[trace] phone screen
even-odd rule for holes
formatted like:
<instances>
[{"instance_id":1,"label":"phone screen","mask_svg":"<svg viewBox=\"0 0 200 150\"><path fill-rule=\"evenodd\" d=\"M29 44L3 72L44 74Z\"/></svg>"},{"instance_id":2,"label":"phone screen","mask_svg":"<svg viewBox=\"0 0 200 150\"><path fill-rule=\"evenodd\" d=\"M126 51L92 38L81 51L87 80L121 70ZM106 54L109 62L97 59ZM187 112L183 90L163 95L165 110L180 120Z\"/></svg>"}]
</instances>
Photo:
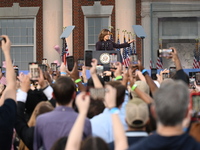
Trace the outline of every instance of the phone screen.
<instances>
[{"instance_id":1,"label":"phone screen","mask_svg":"<svg viewBox=\"0 0 200 150\"><path fill-rule=\"evenodd\" d=\"M53 72L53 74L56 74L57 68L57 63L51 63L51 68Z\"/></svg>"},{"instance_id":2,"label":"phone screen","mask_svg":"<svg viewBox=\"0 0 200 150\"><path fill-rule=\"evenodd\" d=\"M196 112L200 112L200 95L192 95L192 110Z\"/></svg>"},{"instance_id":3,"label":"phone screen","mask_svg":"<svg viewBox=\"0 0 200 150\"><path fill-rule=\"evenodd\" d=\"M176 73L176 67L170 67L169 70L169 77L172 78L173 78Z\"/></svg>"},{"instance_id":4,"label":"phone screen","mask_svg":"<svg viewBox=\"0 0 200 150\"><path fill-rule=\"evenodd\" d=\"M199 85L200 85L200 73L196 73L195 76L196 84Z\"/></svg>"},{"instance_id":5,"label":"phone screen","mask_svg":"<svg viewBox=\"0 0 200 150\"><path fill-rule=\"evenodd\" d=\"M151 77L153 80L157 80L157 75L156 77L157 71L157 69L156 68L152 68L151 71Z\"/></svg>"},{"instance_id":6,"label":"phone screen","mask_svg":"<svg viewBox=\"0 0 200 150\"><path fill-rule=\"evenodd\" d=\"M85 51L85 66L91 67L91 63L93 58L92 53L92 51Z\"/></svg>"},{"instance_id":7,"label":"phone screen","mask_svg":"<svg viewBox=\"0 0 200 150\"><path fill-rule=\"evenodd\" d=\"M40 69L44 72L47 71L47 66L43 64L41 64L39 65Z\"/></svg>"},{"instance_id":8,"label":"phone screen","mask_svg":"<svg viewBox=\"0 0 200 150\"><path fill-rule=\"evenodd\" d=\"M16 64L14 67L13 65L15 72L16 76L19 76L18 66Z\"/></svg>"},{"instance_id":9,"label":"phone screen","mask_svg":"<svg viewBox=\"0 0 200 150\"><path fill-rule=\"evenodd\" d=\"M91 88L89 89L91 98L95 100L98 99L104 99L105 95L105 89L103 88Z\"/></svg>"},{"instance_id":10,"label":"phone screen","mask_svg":"<svg viewBox=\"0 0 200 150\"><path fill-rule=\"evenodd\" d=\"M38 63L34 62L30 63L29 64L29 71L31 76L31 80L35 81L35 79L36 81L38 77L39 79L39 72Z\"/></svg>"},{"instance_id":11,"label":"phone screen","mask_svg":"<svg viewBox=\"0 0 200 150\"><path fill-rule=\"evenodd\" d=\"M48 62L46 58L43 58L42 60L42 64L47 64Z\"/></svg>"},{"instance_id":12,"label":"phone screen","mask_svg":"<svg viewBox=\"0 0 200 150\"><path fill-rule=\"evenodd\" d=\"M68 56L67 59L67 66L69 71L72 71L74 66L74 57L72 56Z\"/></svg>"},{"instance_id":13,"label":"phone screen","mask_svg":"<svg viewBox=\"0 0 200 150\"><path fill-rule=\"evenodd\" d=\"M162 78L163 80L169 78L169 74L167 73L162 73Z\"/></svg>"},{"instance_id":14,"label":"phone screen","mask_svg":"<svg viewBox=\"0 0 200 150\"><path fill-rule=\"evenodd\" d=\"M82 70L82 66L84 66L84 59L78 59L78 70Z\"/></svg>"}]
</instances>

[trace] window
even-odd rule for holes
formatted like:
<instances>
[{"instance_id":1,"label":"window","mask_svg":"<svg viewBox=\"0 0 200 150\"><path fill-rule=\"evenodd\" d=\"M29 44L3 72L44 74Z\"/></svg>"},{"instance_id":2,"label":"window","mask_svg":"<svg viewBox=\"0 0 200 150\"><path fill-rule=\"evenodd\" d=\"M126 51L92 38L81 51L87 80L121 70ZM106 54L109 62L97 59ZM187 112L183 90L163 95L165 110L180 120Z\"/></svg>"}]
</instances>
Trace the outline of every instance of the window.
<instances>
[{"instance_id":1,"label":"window","mask_svg":"<svg viewBox=\"0 0 200 150\"><path fill-rule=\"evenodd\" d=\"M109 24L109 17L100 17L98 18L92 17L88 18L87 19L87 30L88 40L87 45L88 49L95 50L95 45L98 40L98 36L101 30L105 28L107 28L108 30Z\"/></svg>"},{"instance_id":2,"label":"window","mask_svg":"<svg viewBox=\"0 0 200 150\"><path fill-rule=\"evenodd\" d=\"M3 34L8 35L12 43L11 51L11 55L14 65L18 65L20 71L21 70L27 70L28 68L28 62L30 62L34 61L34 36L34 19L0 19L0 32L1 36ZM2 52L0 52L1 54L0 60L1 62L5 60L3 54L2 56Z\"/></svg>"}]
</instances>

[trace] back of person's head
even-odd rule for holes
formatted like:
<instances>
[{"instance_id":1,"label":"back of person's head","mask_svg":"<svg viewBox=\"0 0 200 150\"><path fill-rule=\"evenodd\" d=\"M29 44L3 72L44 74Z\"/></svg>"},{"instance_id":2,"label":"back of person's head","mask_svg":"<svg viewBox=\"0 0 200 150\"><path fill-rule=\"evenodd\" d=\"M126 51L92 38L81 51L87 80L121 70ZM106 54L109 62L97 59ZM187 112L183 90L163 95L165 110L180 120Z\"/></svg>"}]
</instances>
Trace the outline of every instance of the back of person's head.
<instances>
[{"instance_id":1,"label":"back of person's head","mask_svg":"<svg viewBox=\"0 0 200 150\"><path fill-rule=\"evenodd\" d=\"M68 137L61 137L63 138L59 138L53 145L51 149L52 150L65 150L66 142L67 144Z\"/></svg>"},{"instance_id":2,"label":"back of person's head","mask_svg":"<svg viewBox=\"0 0 200 150\"><path fill-rule=\"evenodd\" d=\"M109 34L107 33L111 32L107 29L102 29L99 35L99 41L103 41L105 36Z\"/></svg>"},{"instance_id":3,"label":"back of person's head","mask_svg":"<svg viewBox=\"0 0 200 150\"><path fill-rule=\"evenodd\" d=\"M87 85L89 88L94 87L94 83L92 78L91 76L88 80ZM98 77L100 81L103 86L105 85L105 83L102 77L98 75Z\"/></svg>"},{"instance_id":4,"label":"back of person's head","mask_svg":"<svg viewBox=\"0 0 200 150\"><path fill-rule=\"evenodd\" d=\"M80 150L109 150L109 148L107 144L104 140L99 137L89 137L85 139L82 143Z\"/></svg>"},{"instance_id":5,"label":"back of person's head","mask_svg":"<svg viewBox=\"0 0 200 150\"><path fill-rule=\"evenodd\" d=\"M161 125L170 126L174 126L179 124L182 122L186 115L189 101L189 93L187 85L181 81L172 81L168 80L170 81L164 82L162 83L160 87L156 92L154 96L155 104L155 110L157 118L157 122L163 124Z\"/></svg>"},{"instance_id":6,"label":"back of person's head","mask_svg":"<svg viewBox=\"0 0 200 150\"><path fill-rule=\"evenodd\" d=\"M54 108L51 103L47 101L46 103L46 101L44 102L45 101L38 103L33 112L28 123L29 126L35 126L35 122L37 117L42 114L52 111Z\"/></svg>"},{"instance_id":7,"label":"back of person's head","mask_svg":"<svg viewBox=\"0 0 200 150\"><path fill-rule=\"evenodd\" d=\"M64 76L60 77L59 77L53 85L53 90L54 98L55 98L57 103L60 105L66 105L70 103L73 97L74 93L75 91L76 93L76 88L75 84L72 80L72 79L68 77L62 77Z\"/></svg>"},{"instance_id":8,"label":"back of person's head","mask_svg":"<svg viewBox=\"0 0 200 150\"><path fill-rule=\"evenodd\" d=\"M122 82L116 81L111 81L106 84L113 86L112 87L116 88L117 92L117 97L115 98L117 98L116 102L116 106L118 107L122 105L121 104L124 102L126 87L125 86L120 83Z\"/></svg>"},{"instance_id":9,"label":"back of person's head","mask_svg":"<svg viewBox=\"0 0 200 150\"><path fill-rule=\"evenodd\" d=\"M134 128L141 128L145 127L145 124L146 126L148 119L149 121L149 114L148 105L140 99L139 98L135 98L134 100L128 102L126 106L126 121L129 127Z\"/></svg>"},{"instance_id":10,"label":"back of person's head","mask_svg":"<svg viewBox=\"0 0 200 150\"><path fill-rule=\"evenodd\" d=\"M135 84L137 85L137 89L138 88L145 93L148 94L150 93L150 90L148 84L144 81L136 81ZM137 97L138 97L138 96L135 91L130 90L132 91L131 92L132 98Z\"/></svg>"},{"instance_id":11,"label":"back of person's head","mask_svg":"<svg viewBox=\"0 0 200 150\"><path fill-rule=\"evenodd\" d=\"M184 72L184 74L181 74L181 77L180 77L180 74L178 74L176 73L172 78L172 79L177 80L181 80L187 84L188 86L190 82L189 80L189 76ZM184 81L182 78L183 78L182 75L183 77L184 75Z\"/></svg>"},{"instance_id":12,"label":"back of person's head","mask_svg":"<svg viewBox=\"0 0 200 150\"><path fill-rule=\"evenodd\" d=\"M102 113L105 108L105 106L102 100L95 100L91 99L89 108L88 112L87 117L90 118L90 119L99 114Z\"/></svg>"}]
</instances>

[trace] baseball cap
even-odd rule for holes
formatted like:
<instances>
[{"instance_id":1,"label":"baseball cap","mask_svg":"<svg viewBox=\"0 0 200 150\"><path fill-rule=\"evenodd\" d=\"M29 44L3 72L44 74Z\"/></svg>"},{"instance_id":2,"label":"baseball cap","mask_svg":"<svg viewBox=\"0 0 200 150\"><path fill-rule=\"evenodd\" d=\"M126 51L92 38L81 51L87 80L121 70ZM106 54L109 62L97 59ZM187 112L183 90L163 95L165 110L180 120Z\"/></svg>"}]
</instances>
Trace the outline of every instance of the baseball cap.
<instances>
[{"instance_id":1,"label":"baseball cap","mask_svg":"<svg viewBox=\"0 0 200 150\"><path fill-rule=\"evenodd\" d=\"M134 128L141 127L145 126L145 125L149 119L149 114L148 105L139 98L134 98L134 100L129 101L126 106L126 119L127 123L129 126Z\"/></svg>"},{"instance_id":2,"label":"baseball cap","mask_svg":"<svg viewBox=\"0 0 200 150\"><path fill-rule=\"evenodd\" d=\"M137 88L138 88L145 93L149 94L150 90L148 84L144 81L136 81L135 84L137 84ZM133 91L131 90L132 97L135 98L133 97L138 97L138 96L135 91ZM132 100L132 99L131 98L131 100Z\"/></svg>"}]
</instances>

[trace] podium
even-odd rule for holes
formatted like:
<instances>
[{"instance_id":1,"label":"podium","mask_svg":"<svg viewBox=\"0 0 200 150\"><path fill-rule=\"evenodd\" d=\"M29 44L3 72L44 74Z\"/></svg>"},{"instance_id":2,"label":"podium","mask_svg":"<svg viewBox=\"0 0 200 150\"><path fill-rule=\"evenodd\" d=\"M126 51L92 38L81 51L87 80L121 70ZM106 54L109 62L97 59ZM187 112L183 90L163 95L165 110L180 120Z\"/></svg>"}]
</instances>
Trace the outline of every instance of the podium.
<instances>
[{"instance_id":1,"label":"podium","mask_svg":"<svg viewBox=\"0 0 200 150\"><path fill-rule=\"evenodd\" d=\"M120 51L111 50L107 51L98 51L86 50L84 51L88 51L92 52L92 57L98 60L98 65L103 65L104 67L104 71L110 70L115 62L117 62L117 61L122 63L122 57Z\"/></svg>"}]
</instances>

